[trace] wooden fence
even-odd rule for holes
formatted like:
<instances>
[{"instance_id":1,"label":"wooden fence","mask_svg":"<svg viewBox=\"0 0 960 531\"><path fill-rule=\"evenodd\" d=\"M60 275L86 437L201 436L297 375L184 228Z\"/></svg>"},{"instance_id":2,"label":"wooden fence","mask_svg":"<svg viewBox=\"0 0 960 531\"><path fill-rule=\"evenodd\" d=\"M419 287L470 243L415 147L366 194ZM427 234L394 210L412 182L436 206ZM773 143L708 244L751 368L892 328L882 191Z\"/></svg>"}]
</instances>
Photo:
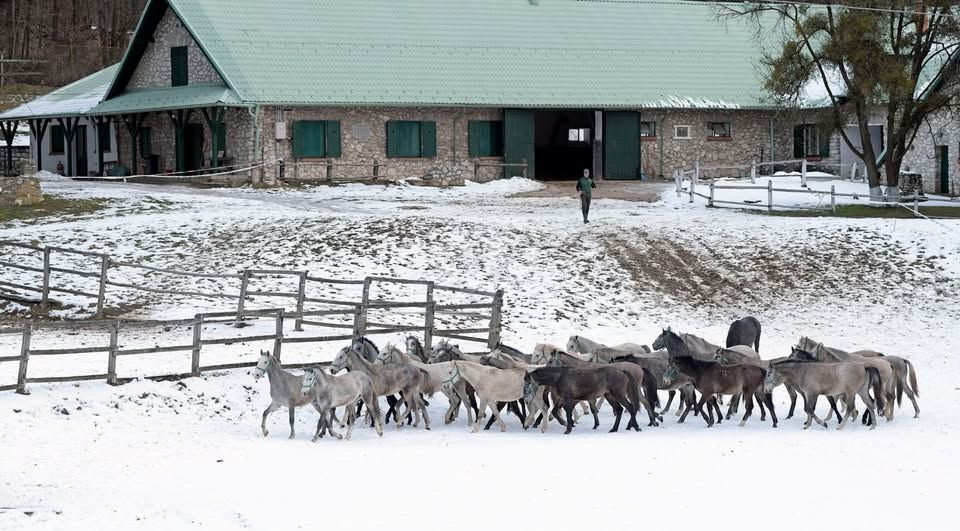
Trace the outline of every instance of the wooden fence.
<instances>
[{"instance_id":1,"label":"wooden fence","mask_svg":"<svg viewBox=\"0 0 960 531\"><path fill-rule=\"evenodd\" d=\"M192 351L191 376L203 371L250 366L244 363L225 366L200 366L201 346L229 342L274 339L274 352L280 353L281 344L353 340L368 335L422 332L424 348L430 349L435 337L482 343L492 349L500 342L503 290L488 291L438 284L432 281L373 276L357 280L332 279L310 275L307 271L247 269L237 273L196 273L114 260L104 254L53 247L43 247L18 242L0 241L0 249L10 246L41 254L43 267L36 267L9 260L0 260L0 267L41 274L42 280L35 284L0 280L0 286L41 294L38 303L48 305L51 293L65 293L96 301L97 317L102 317L109 301L127 305L133 301L112 298L111 287L147 293L215 298L235 301L237 307L232 311L198 314L191 319L170 321L139 321L107 320L32 323L24 327L0 329L0 335L22 334L21 347L18 355L0 357L0 363L17 361L20 365L16 385L0 385L0 390L14 389L25 393L25 385L31 383L104 379L110 383L117 383L115 361L117 356L183 351ZM105 373L71 377L28 378L27 369L30 356L81 354L107 351L110 360ZM31 348L31 336L35 330L52 327L108 327L112 339L108 345L75 349L37 350ZM161 326L188 325L193 327L194 336L192 344L160 346L142 349L124 350L117 347L116 338L124 324ZM187 290L150 287L134 281L121 282L110 278L110 272L121 268L184 277L237 280L237 292ZM221 340L203 339L200 331L205 323L217 322L245 326L247 320L264 318L273 315L278 324L274 334ZM371 297L373 286L422 287L423 298L419 300L391 300ZM362 290L358 299L311 297L311 285L352 286ZM88 259L100 266L97 273L51 265L51 257L63 253ZM371 321L371 313L410 311L423 312L423 320L419 324ZM297 289L289 291L257 289L257 280L271 277L296 279ZM294 331L304 331L304 327L337 330L333 335L313 335L305 337L283 337L284 319L294 319ZM74 277L94 279L99 288L96 293L73 289L61 279ZM258 297L290 301L281 307L250 309L249 304ZM457 317L466 322L463 326L439 323L438 314ZM438 299L438 294L465 297L470 301Z\"/></svg>"}]
</instances>

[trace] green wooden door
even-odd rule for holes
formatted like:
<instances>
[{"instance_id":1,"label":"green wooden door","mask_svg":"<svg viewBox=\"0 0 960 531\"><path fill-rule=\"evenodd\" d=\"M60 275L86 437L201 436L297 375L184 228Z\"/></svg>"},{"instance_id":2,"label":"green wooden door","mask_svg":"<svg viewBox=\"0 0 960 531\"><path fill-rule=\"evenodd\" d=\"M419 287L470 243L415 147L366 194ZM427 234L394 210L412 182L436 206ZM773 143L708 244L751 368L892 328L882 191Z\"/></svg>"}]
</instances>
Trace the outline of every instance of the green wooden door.
<instances>
[{"instance_id":1,"label":"green wooden door","mask_svg":"<svg viewBox=\"0 0 960 531\"><path fill-rule=\"evenodd\" d=\"M506 109L504 113L504 159L506 164L520 164L525 160L527 164L527 177L536 178L534 154L535 131L533 111L522 109ZM520 166L506 167L505 176L510 177L524 175Z\"/></svg>"},{"instance_id":2,"label":"green wooden door","mask_svg":"<svg viewBox=\"0 0 960 531\"><path fill-rule=\"evenodd\" d=\"M606 112L604 119L605 129L603 138L605 151L604 172L604 179L641 179L640 120L640 114L635 112Z\"/></svg>"},{"instance_id":3,"label":"green wooden door","mask_svg":"<svg viewBox=\"0 0 960 531\"><path fill-rule=\"evenodd\" d=\"M204 151L204 144L203 125L191 123L186 125L184 133L185 151L185 170L192 171L201 169L203 165Z\"/></svg>"},{"instance_id":4,"label":"green wooden door","mask_svg":"<svg viewBox=\"0 0 960 531\"><path fill-rule=\"evenodd\" d=\"M948 146L945 145L940 148L940 169L939 173L940 177L940 193L949 193L949 173L950 163L949 150Z\"/></svg>"}]
</instances>

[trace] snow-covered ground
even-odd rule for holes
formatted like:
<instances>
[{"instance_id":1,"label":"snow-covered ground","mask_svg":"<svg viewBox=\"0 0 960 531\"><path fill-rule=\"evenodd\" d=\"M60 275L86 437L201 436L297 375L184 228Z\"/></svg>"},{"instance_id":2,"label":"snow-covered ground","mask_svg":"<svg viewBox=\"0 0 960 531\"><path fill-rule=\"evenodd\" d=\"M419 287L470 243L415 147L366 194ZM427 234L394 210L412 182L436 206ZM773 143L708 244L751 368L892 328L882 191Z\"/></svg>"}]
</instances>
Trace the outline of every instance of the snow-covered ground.
<instances>
[{"instance_id":1,"label":"snow-covered ground","mask_svg":"<svg viewBox=\"0 0 960 531\"><path fill-rule=\"evenodd\" d=\"M227 371L176 382L138 381L114 388L98 382L30 386L31 396L0 393L0 528L106 529L449 528L696 528L728 529L771 523L778 528L841 527L848 529L952 529L949 509L958 465L951 457L960 434L956 404L960 371L955 358L960 339L960 221L772 217L687 204L666 185L661 203L645 204L603 199L594 203L590 225L581 224L575 197L513 198L509 194L538 188L539 184L517 180L453 189L349 185L288 190L217 190L46 180L45 191L69 197L110 199L106 210L80 217L0 224L0 238L110 252L116 258L194 271L237 270L247 267L307 269L316 275L353 278L374 274L438 280L446 284L505 289L504 342L528 350L539 341L562 343L573 332L613 343L630 340L648 343L667 325L721 342L731 319L752 313L763 323L762 355L784 355L801 334L841 347L871 347L910 358L919 370L922 416L914 420L909 405L873 432L853 424L845 431L800 428L802 417L784 421L786 395L775 394L782 424L775 430L755 416L742 429L729 422L707 430L699 417L633 433L606 434L611 417L605 408L598 433L581 424L567 437L554 424L546 435L526 431L510 416L507 433L468 434L462 420L442 426L443 396L431 399L432 431L390 427L382 439L360 427L351 442L308 442L316 413L298 411L296 440L286 440L286 412L273 413L266 440L259 433L260 414L269 401L267 381L254 382L249 370ZM222 301L150 295L128 310L133 317L172 318L231 308ZM122 377L189 370L189 353L121 358L118 371ZM103 370L104 354L31 359L31 377ZM102 333L41 331L34 337L39 348L104 342ZM140 329L120 338L127 348L188 337L190 331ZM339 345L285 345L286 362L330 359ZM210 349L211 363L253 359L262 342ZM17 354L18 338L0 335L0 356ZM0 363L0 382L7 383L17 367ZM72 306L64 314L79 317L89 310ZM209 289L227 285L203 280Z\"/></svg>"}]
</instances>

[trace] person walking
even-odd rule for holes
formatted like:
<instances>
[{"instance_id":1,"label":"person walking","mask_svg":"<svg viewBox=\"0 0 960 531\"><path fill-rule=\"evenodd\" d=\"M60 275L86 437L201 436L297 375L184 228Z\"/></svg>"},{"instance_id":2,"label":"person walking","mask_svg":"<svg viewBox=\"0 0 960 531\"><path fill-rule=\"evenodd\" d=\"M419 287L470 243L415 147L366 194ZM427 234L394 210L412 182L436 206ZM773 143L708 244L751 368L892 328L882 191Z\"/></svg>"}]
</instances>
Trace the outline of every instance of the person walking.
<instances>
[{"instance_id":1,"label":"person walking","mask_svg":"<svg viewBox=\"0 0 960 531\"><path fill-rule=\"evenodd\" d=\"M583 217L584 224L589 223L588 217L592 193L592 189L596 188L595 182L593 180L590 176L590 169L583 169L583 176L577 181L576 188L580 195L581 208Z\"/></svg>"}]
</instances>

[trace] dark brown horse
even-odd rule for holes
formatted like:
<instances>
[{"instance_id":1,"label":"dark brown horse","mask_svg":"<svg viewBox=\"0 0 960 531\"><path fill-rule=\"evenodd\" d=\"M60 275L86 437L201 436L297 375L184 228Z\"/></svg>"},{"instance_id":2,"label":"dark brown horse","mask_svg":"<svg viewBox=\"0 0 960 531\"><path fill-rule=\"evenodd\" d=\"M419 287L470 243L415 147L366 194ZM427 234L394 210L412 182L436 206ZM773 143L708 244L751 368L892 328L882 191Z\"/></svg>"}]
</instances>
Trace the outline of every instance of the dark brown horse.
<instances>
[{"instance_id":1,"label":"dark brown horse","mask_svg":"<svg viewBox=\"0 0 960 531\"><path fill-rule=\"evenodd\" d=\"M702 361L690 356L671 356L672 370L682 372L693 379L696 387L702 395L697 407L702 410L703 405L713 396L719 394L735 395L740 393L746 400L745 414L739 425L743 427L753 411L753 398L755 393L760 392L758 399L762 398L770 412L774 428L778 422L770 393L763 393L763 383L767 372L762 368L751 365L722 365L718 363ZM709 415L704 417L709 427L713 425L713 415L708 411Z\"/></svg>"},{"instance_id":2,"label":"dark brown horse","mask_svg":"<svg viewBox=\"0 0 960 531\"><path fill-rule=\"evenodd\" d=\"M526 383L549 387L562 402L562 406L566 414L566 435L571 432L573 425L573 410L580 401L592 401L603 396L611 406L616 416L615 422L610 432L618 431L623 410L626 408L631 417L626 427L641 431L636 419L636 414L641 400L638 389L638 384L631 374L612 367L601 367L590 369L574 369L569 367L551 366L533 370L525 376ZM595 430L599 425L599 420L594 409Z\"/></svg>"}]
</instances>

